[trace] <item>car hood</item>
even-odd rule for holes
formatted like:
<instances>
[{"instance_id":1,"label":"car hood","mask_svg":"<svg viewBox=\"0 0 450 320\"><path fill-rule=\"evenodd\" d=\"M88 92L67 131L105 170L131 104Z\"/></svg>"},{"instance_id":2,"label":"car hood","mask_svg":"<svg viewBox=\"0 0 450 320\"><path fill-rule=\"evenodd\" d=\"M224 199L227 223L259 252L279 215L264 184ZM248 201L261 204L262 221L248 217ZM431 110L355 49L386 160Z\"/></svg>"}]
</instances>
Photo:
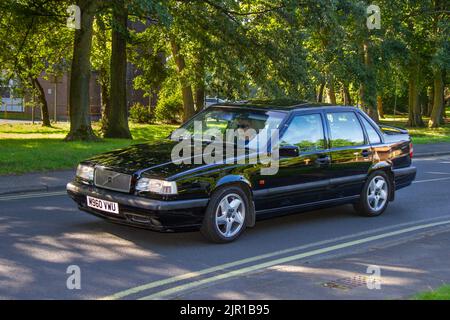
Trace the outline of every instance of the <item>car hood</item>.
<instances>
[{"instance_id":1,"label":"car hood","mask_svg":"<svg viewBox=\"0 0 450 320\"><path fill-rule=\"evenodd\" d=\"M191 164L174 164L171 159L171 153L174 146L179 142L166 139L161 141L150 143L138 144L125 148L112 151L95 156L85 161L92 165L99 165L114 171L130 174L135 174L139 175L143 174L165 178L179 174L187 171L191 172L191 170L197 171L196 169L200 170L204 167L211 167L211 165L199 164L194 164L191 156ZM221 166L219 164L212 166Z\"/></svg>"}]
</instances>

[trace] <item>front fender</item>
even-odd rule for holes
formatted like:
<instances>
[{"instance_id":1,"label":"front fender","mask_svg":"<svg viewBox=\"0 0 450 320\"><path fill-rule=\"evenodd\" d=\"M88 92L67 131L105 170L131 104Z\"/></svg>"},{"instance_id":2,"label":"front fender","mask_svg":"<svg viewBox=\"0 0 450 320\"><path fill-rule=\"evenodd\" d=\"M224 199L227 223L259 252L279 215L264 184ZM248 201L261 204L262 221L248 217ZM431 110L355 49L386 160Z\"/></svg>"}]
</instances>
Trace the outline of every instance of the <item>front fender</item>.
<instances>
[{"instance_id":1,"label":"front fender","mask_svg":"<svg viewBox=\"0 0 450 320\"><path fill-rule=\"evenodd\" d=\"M254 226L256 221L255 210L253 199L252 186L250 182L245 176L239 175L229 175L222 177L216 184L214 190L222 186L224 186L228 184L243 184L247 186L248 187L250 206L250 212L251 213L246 216L246 223L247 227L252 227Z\"/></svg>"},{"instance_id":2,"label":"front fender","mask_svg":"<svg viewBox=\"0 0 450 320\"><path fill-rule=\"evenodd\" d=\"M228 175L219 179L216 184L214 189L218 188L224 185L234 183L244 183L250 190L251 192L252 188L252 186L249 180L245 177L241 175Z\"/></svg>"}]
</instances>

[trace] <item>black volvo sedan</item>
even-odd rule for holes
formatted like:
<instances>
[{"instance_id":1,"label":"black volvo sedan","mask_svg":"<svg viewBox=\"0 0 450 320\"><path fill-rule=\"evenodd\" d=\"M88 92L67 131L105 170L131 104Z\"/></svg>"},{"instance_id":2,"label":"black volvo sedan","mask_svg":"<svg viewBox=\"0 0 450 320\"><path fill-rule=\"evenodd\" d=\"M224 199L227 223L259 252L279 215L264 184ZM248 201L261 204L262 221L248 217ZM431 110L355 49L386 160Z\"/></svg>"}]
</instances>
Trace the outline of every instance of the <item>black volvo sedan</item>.
<instances>
[{"instance_id":1,"label":"black volvo sedan","mask_svg":"<svg viewBox=\"0 0 450 320\"><path fill-rule=\"evenodd\" d=\"M299 102L277 101L248 101L240 103L226 103L210 106L179 127L192 135L189 140L193 149L207 145L211 140L199 141L198 130L214 129L223 132L230 129L244 131L253 129L253 136L245 137L245 144L240 144L236 139L231 158L238 159L238 149L244 149L246 160L253 158L264 149L270 155L273 150L278 149L277 167L275 173L265 174L268 164L259 161L229 161L228 153L223 157L224 161L204 162L189 156L179 161L173 161L174 150L182 139L170 137L156 143L140 144L98 155L80 163L74 180L67 185L67 191L82 210L117 223L161 231L200 230L205 237L215 242L231 242L243 233L246 227L253 227L258 219L271 216L351 203L359 214L372 217L382 214L395 196L395 191L411 184L416 175L416 168L412 166L413 147L407 131L403 129L378 125L358 108ZM276 143L269 139L263 149L252 146L261 129L270 129L279 133ZM194 123L202 125L200 129Z\"/></svg>"}]
</instances>

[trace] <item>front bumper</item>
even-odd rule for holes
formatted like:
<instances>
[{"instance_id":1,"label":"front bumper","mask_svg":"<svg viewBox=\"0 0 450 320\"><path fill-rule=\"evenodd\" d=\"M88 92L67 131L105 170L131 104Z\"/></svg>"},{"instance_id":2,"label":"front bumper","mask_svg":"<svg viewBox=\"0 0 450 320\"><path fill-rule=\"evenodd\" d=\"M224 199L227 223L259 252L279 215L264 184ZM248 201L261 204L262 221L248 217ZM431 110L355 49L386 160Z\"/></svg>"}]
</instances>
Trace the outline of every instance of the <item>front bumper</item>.
<instances>
[{"instance_id":1,"label":"front bumper","mask_svg":"<svg viewBox=\"0 0 450 320\"><path fill-rule=\"evenodd\" d=\"M172 201L164 201L145 198L133 195L102 189L74 181L67 184L67 192L78 205L81 210L114 222L159 231L173 231L197 229L201 224L204 216L204 212L209 200L209 199L178 200ZM119 204L119 214L104 212L87 206L86 196L89 196L109 201L115 202Z\"/></svg>"}]
</instances>

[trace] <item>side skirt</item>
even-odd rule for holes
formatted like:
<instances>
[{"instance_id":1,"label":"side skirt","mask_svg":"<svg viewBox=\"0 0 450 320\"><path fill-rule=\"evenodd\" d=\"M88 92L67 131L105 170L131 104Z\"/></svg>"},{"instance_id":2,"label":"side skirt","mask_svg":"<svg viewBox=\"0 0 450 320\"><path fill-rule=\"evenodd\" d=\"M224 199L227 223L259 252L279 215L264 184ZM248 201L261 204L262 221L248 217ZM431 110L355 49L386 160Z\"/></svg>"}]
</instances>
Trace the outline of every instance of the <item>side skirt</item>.
<instances>
[{"instance_id":1,"label":"side skirt","mask_svg":"<svg viewBox=\"0 0 450 320\"><path fill-rule=\"evenodd\" d=\"M256 211L256 217L261 216L277 214L282 214L287 212L291 212L295 210L303 209L307 209L314 210L316 206L319 207L326 207L339 205L349 203L359 199L361 195L350 196L346 197L333 199L314 202L289 206L287 206L276 208L267 209Z\"/></svg>"}]
</instances>

